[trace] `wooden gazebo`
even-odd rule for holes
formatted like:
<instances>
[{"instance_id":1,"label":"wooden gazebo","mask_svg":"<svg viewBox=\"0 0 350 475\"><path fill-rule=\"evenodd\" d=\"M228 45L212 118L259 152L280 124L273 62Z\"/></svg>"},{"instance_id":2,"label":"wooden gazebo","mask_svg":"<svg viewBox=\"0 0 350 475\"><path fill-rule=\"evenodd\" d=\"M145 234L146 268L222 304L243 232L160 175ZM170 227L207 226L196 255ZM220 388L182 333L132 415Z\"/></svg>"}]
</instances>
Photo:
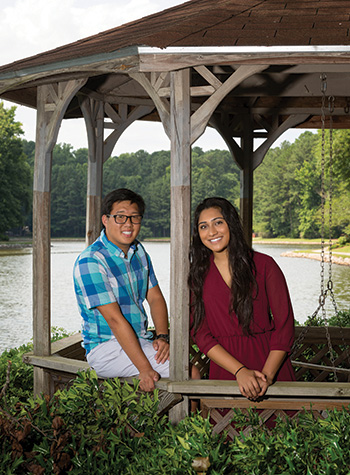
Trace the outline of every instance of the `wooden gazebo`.
<instances>
[{"instance_id":1,"label":"wooden gazebo","mask_svg":"<svg viewBox=\"0 0 350 475\"><path fill-rule=\"evenodd\" d=\"M50 205L52 152L62 120L84 117L86 123L89 153L87 195L87 218L86 243L91 243L99 233L103 163L111 154L118 139L126 128L136 120L161 121L171 143L171 282L170 297L171 369L170 380L158 384L167 391L195 397L240 397L237 385L228 382L188 381L189 351L187 272L190 235L191 147L209 125L220 133L241 170L241 193L240 210L247 238L251 239L252 227L253 174L276 139L290 127L321 128L321 98L320 73L327 76L327 94L335 97L333 116L334 127L347 129L350 124L350 5L348 1L338 0L192 0L181 5L41 54L0 67L0 98L37 109L37 124L33 208L33 291L34 353L28 359L35 367L35 392L50 392L54 372L73 373L87 364L74 358L69 349L79 352L79 336L69 340L68 348L50 348ZM346 382L332 383L303 383L277 383L269 388L268 396L291 396L301 398L339 399L338 404L350 401L350 384ZM173 419L180 419L188 408L184 402L173 409ZM256 137L264 140L258 148L253 148ZM105 130L113 131L107 137Z\"/></svg>"}]
</instances>

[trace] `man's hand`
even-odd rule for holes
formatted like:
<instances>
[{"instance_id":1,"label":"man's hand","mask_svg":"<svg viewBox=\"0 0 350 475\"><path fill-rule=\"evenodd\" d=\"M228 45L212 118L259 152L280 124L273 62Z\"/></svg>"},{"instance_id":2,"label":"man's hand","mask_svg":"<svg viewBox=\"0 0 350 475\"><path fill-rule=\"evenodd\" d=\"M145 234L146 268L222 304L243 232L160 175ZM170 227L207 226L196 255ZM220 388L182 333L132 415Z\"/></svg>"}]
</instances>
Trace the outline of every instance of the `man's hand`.
<instances>
[{"instance_id":1,"label":"man's hand","mask_svg":"<svg viewBox=\"0 0 350 475\"><path fill-rule=\"evenodd\" d=\"M259 371L255 370L251 370L245 367L237 373L236 378L241 394L247 398L253 400L255 400L262 395L263 395L267 388L266 381L266 376Z\"/></svg>"},{"instance_id":2,"label":"man's hand","mask_svg":"<svg viewBox=\"0 0 350 475\"><path fill-rule=\"evenodd\" d=\"M159 374L151 368L152 369L145 370L140 372L138 378L140 381L140 386L139 384L140 389L147 392L152 391L156 388L154 383L159 380Z\"/></svg>"},{"instance_id":3,"label":"man's hand","mask_svg":"<svg viewBox=\"0 0 350 475\"><path fill-rule=\"evenodd\" d=\"M164 340L160 338L153 341L153 346L154 348L157 352L155 356L155 358L158 364L160 363L163 364L168 360L169 360L169 355L170 351L169 344Z\"/></svg>"}]
</instances>

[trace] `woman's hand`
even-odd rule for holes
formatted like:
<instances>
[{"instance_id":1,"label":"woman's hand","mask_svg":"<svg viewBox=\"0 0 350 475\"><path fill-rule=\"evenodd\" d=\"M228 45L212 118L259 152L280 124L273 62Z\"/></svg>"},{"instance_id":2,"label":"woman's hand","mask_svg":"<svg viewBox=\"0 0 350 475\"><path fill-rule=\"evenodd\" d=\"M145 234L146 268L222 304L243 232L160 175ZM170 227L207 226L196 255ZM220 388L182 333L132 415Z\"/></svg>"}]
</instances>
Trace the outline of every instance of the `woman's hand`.
<instances>
[{"instance_id":1,"label":"woman's hand","mask_svg":"<svg viewBox=\"0 0 350 475\"><path fill-rule=\"evenodd\" d=\"M269 386L273 384L274 380L266 375L264 375L265 377L265 381L262 380L262 378L259 382L261 389L260 394L259 392L258 398L262 397L266 392Z\"/></svg>"},{"instance_id":2,"label":"woman's hand","mask_svg":"<svg viewBox=\"0 0 350 475\"><path fill-rule=\"evenodd\" d=\"M251 370L245 367L244 366L237 374L236 378L241 394L247 398L251 400L255 400L266 392L268 385L267 380L265 375L259 371L255 370Z\"/></svg>"}]
</instances>

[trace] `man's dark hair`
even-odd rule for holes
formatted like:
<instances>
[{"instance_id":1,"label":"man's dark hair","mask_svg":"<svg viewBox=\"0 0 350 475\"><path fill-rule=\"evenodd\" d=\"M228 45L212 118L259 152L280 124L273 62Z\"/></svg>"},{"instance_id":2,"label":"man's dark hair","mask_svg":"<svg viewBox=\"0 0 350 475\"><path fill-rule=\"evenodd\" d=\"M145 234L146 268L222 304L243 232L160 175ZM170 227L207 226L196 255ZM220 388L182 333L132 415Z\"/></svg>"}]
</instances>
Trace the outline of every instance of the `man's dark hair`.
<instances>
[{"instance_id":1,"label":"man's dark hair","mask_svg":"<svg viewBox=\"0 0 350 475\"><path fill-rule=\"evenodd\" d=\"M132 203L136 203L140 213L143 217L145 209L145 204L143 198L138 194L128 189L124 188L120 188L112 191L105 196L102 203L101 208L101 216L110 214L112 209L115 202L128 201Z\"/></svg>"}]
</instances>

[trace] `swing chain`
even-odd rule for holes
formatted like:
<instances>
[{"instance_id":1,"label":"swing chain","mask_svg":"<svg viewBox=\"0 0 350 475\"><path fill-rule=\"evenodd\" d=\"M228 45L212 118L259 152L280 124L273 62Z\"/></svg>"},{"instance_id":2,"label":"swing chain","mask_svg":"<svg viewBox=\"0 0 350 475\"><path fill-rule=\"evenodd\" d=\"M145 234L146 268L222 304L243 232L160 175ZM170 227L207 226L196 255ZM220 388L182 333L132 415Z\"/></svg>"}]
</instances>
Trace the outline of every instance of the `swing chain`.
<instances>
[{"instance_id":1,"label":"swing chain","mask_svg":"<svg viewBox=\"0 0 350 475\"><path fill-rule=\"evenodd\" d=\"M321 114L321 145L322 143L321 150L321 265L320 263L321 269L320 273L321 279L321 292L319 297L319 301L320 307L324 307L326 296L324 290L324 263L325 259L324 240L324 234L325 212L324 206L325 200L325 185L324 181L325 157L325 124L326 120L325 115L325 107L327 84L327 78L325 74L321 74L321 91L322 95Z\"/></svg>"},{"instance_id":2,"label":"swing chain","mask_svg":"<svg viewBox=\"0 0 350 475\"><path fill-rule=\"evenodd\" d=\"M329 118L330 122L329 133L329 275L328 280L327 287L333 287L332 276L332 210L333 188L333 118L332 114L334 110L334 97L330 95L329 100L329 110L330 114Z\"/></svg>"},{"instance_id":3,"label":"swing chain","mask_svg":"<svg viewBox=\"0 0 350 475\"><path fill-rule=\"evenodd\" d=\"M322 142L321 165L321 211L322 215L321 224L321 293L319 299L319 308L321 308L322 320L325 327L328 349L332 365L334 369L334 378L336 383L338 381L335 364L335 360L329 330L325 306L327 294L330 286L333 286L332 277L332 254L331 247L332 243L331 232L331 224L332 216L331 207L332 191L330 188L329 199L329 246L328 250L329 254L329 274L327 284L327 288L325 291L324 284L325 247L324 235L325 231L325 197L326 199L325 185L325 110L327 83L327 78L324 73L321 77L322 107L321 117L322 125ZM332 114L334 110L334 98L332 95L328 100L329 115L330 119L329 130L330 143L329 150L330 150L329 167L330 179L332 184L332 152L333 140L332 129L333 123L332 118ZM333 304L335 304L333 292L331 292Z\"/></svg>"},{"instance_id":4,"label":"swing chain","mask_svg":"<svg viewBox=\"0 0 350 475\"><path fill-rule=\"evenodd\" d=\"M320 76L321 82L322 103L321 106L321 119L322 129L321 142L322 146L321 151L321 265L321 269L320 273L321 279L321 292L319 298L319 305L310 318L309 326L314 320L321 309L322 314L322 318L325 328L329 354L334 372L334 378L337 383L338 381L333 350L326 315L325 305L327 294L329 291L337 314L337 310L333 291L332 270L332 253L331 249L332 241L331 235L332 213L331 203L330 203L329 222L329 276L327 284L327 288L325 291L324 284L325 247L324 236L325 210L325 127L326 119L325 115L326 105L327 75L323 74ZM330 115L330 178L330 202L332 198L332 188L333 184L332 169L332 155L333 143L332 126L333 128L332 114L334 110L334 96L328 97L328 103ZM292 357L293 359L299 344L301 344L307 332L307 325L300 334L295 342Z\"/></svg>"}]
</instances>

